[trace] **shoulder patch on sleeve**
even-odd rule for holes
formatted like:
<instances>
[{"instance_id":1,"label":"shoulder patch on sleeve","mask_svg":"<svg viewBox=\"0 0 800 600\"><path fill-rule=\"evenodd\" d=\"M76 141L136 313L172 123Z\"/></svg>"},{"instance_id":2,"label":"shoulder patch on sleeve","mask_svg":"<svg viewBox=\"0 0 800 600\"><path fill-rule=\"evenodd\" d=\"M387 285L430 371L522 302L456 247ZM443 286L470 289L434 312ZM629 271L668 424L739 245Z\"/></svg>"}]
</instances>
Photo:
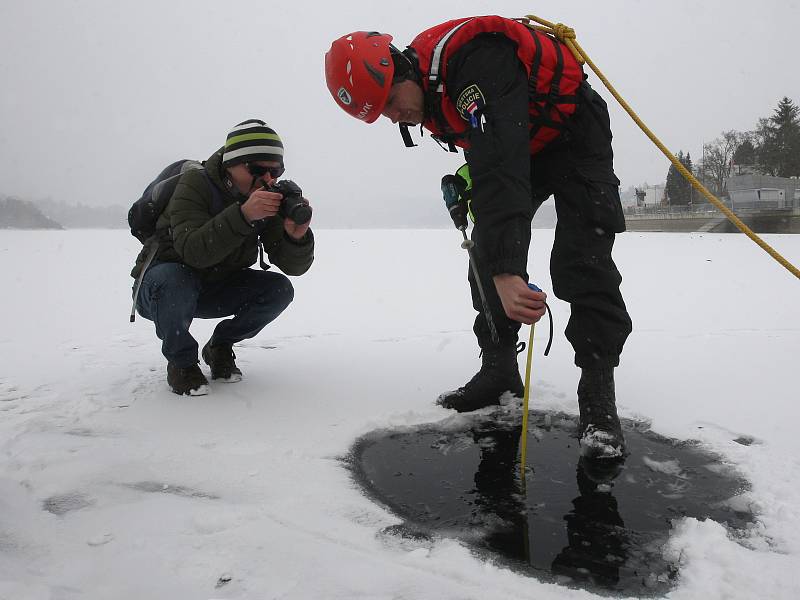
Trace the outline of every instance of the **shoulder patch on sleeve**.
<instances>
[{"instance_id":1,"label":"shoulder patch on sleeve","mask_svg":"<svg viewBox=\"0 0 800 600\"><path fill-rule=\"evenodd\" d=\"M457 111L464 120L472 123L473 127L477 126L477 118L476 113L483 110L486 104L483 94L476 84L469 84L461 93L458 97L456 104Z\"/></svg>"}]
</instances>

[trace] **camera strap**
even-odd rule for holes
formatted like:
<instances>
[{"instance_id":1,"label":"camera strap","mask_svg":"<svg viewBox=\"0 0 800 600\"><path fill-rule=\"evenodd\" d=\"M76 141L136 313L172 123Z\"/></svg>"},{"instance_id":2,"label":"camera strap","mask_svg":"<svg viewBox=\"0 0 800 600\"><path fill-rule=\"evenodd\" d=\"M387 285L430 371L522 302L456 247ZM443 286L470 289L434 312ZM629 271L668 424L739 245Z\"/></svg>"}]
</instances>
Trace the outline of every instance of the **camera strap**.
<instances>
[{"instance_id":1,"label":"camera strap","mask_svg":"<svg viewBox=\"0 0 800 600\"><path fill-rule=\"evenodd\" d=\"M271 265L267 264L264 258L264 251L263 242L260 233L257 238L259 251L259 265L262 270L269 270Z\"/></svg>"}]
</instances>

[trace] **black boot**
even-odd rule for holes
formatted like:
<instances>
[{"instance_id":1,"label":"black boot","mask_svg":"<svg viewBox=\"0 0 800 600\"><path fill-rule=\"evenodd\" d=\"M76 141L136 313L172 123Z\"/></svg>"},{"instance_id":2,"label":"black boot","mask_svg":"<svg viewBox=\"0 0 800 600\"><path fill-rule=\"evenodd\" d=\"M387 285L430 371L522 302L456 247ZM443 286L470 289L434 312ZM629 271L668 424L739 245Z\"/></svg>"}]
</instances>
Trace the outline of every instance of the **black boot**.
<instances>
[{"instance_id":1,"label":"black boot","mask_svg":"<svg viewBox=\"0 0 800 600\"><path fill-rule=\"evenodd\" d=\"M204 347L201 354L204 361L211 369L212 380L221 380L225 382L239 382L242 378L242 373L235 363L235 355L230 344L225 344L212 346L210 340Z\"/></svg>"},{"instance_id":2,"label":"black boot","mask_svg":"<svg viewBox=\"0 0 800 600\"><path fill-rule=\"evenodd\" d=\"M467 412L498 404L500 396L505 392L509 392L519 397L523 396L524 388L519 372L516 358L518 350L513 346L497 347L483 350L481 369L471 380L462 387L452 391L441 394L437 399L437 403L445 408L452 408L459 412Z\"/></svg>"},{"instance_id":3,"label":"black boot","mask_svg":"<svg viewBox=\"0 0 800 600\"><path fill-rule=\"evenodd\" d=\"M616 408L613 368L599 368L597 369L583 369L578 388L578 400L580 412L580 443L583 456L590 459L622 459L625 454L625 441Z\"/></svg>"},{"instance_id":4,"label":"black boot","mask_svg":"<svg viewBox=\"0 0 800 600\"><path fill-rule=\"evenodd\" d=\"M197 364L186 367L180 367L170 362L167 366L167 380L170 387L173 392L180 395L193 395L191 396L205 395L209 393L208 381Z\"/></svg>"}]
</instances>

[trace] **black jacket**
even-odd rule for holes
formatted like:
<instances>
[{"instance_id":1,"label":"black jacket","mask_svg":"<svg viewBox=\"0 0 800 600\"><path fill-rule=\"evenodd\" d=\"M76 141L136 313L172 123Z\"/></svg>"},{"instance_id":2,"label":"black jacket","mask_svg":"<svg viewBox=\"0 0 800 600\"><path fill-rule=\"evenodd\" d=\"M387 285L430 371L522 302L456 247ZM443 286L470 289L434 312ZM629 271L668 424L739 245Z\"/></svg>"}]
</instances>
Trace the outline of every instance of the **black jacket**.
<instances>
[{"instance_id":1,"label":"black jacket","mask_svg":"<svg viewBox=\"0 0 800 600\"><path fill-rule=\"evenodd\" d=\"M532 219L534 211L531 200L529 136L529 102L527 73L517 57L513 43L503 36L484 34L467 43L450 58L447 67L446 89L453 103L469 85L477 85L483 94L485 105L480 122L466 133L471 149L465 153L472 180L472 211L475 216L473 238L490 274L509 273L525 277Z\"/></svg>"}]
</instances>

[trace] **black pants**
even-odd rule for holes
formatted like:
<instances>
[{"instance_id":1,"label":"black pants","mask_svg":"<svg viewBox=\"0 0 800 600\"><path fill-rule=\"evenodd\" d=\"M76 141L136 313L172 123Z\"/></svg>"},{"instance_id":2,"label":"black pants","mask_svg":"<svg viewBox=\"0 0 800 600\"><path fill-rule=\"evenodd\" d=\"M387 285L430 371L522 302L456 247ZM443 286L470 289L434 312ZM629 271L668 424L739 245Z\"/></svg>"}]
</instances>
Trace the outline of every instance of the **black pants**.
<instances>
[{"instance_id":1,"label":"black pants","mask_svg":"<svg viewBox=\"0 0 800 600\"><path fill-rule=\"evenodd\" d=\"M558 221L550 264L553 291L556 297L571 304L571 314L565 333L575 352L575 363L580 367L617 366L624 343L633 326L619 289L622 278L612 258L615 234L626 230L618 189L619 181L614 173L608 112L605 101L585 83L581 88L579 108L570 119L569 128L543 151L531 157L531 186L534 211L550 196L554 196ZM507 318L490 278L481 276L502 345L516 344L520 324ZM474 277L470 271L469 278L474 307L478 313L473 327L481 348L493 346Z\"/></svg>"}]
</instances>

